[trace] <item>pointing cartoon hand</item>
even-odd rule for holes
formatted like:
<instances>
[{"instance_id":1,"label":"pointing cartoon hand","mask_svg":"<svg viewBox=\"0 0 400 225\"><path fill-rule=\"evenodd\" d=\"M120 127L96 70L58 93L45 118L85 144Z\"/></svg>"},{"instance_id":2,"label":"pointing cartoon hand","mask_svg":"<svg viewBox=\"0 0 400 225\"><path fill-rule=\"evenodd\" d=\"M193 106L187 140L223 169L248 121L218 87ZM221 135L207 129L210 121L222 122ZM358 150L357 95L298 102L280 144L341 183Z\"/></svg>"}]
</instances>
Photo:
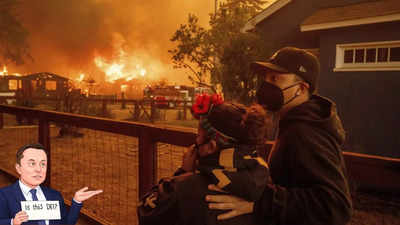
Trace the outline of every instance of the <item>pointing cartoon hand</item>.
<instances>
[{"instance_id":1,"label":"pointing cartoon hand","mask_svg":"<svg viewBox=\"0 0 400 225\"><path fill-rule=\"evenodd\" d=\"M84 187L76 192L74 196L74 200L80 203L98 194L103 192L103 190L99 190L87 191L88 189L88 187Z\"/></svg>"}]
</instances>

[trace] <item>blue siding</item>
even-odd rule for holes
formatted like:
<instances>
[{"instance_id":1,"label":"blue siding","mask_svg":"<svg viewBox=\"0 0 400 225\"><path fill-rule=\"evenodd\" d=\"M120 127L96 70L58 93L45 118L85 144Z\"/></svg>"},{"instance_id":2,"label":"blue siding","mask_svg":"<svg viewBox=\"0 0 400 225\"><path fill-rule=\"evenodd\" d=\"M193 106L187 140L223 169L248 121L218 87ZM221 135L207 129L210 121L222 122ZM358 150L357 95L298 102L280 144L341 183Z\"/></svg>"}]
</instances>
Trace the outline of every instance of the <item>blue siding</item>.
<instances>
[{"instance_id":1,"label":"blue siding","mask_svg":"<svg viewBox=\"0 0 400 225\"><path fill-rule=\"evenodd\" d=\"M320 48L321 71L320 86L320 94L331 98L337 103L339 113L343 121L347 134L346 150L363 153L400 158L400 131L398 131L400 123L400 71L343 72L333 72L336 52L336 44L382 41L400 40L400 22L359 26L318 31L300 32L300 24L309 16L320 8L346 5L372 0L293 0L293 1L257 25L256 30L263 38L267 45L266 51L270 54L280 48L288 45L303 48Z\"/></svg>"},{"instance_id":2,"label":"blue siding","mask_svg":"<svg viewBox=\"0 0 400 225\"><path fill-rule=\"evenodd\" d=\"M361 26L327 30L320 33L320 52L321 68L320 91L321 94L331 98L336 102L347 133L347 150L357 152L400 158L400 71L337 72L332 72L335 65L336 49L336 44L382 41L400 40L400 22L395 22L391 23L368 25Z\"/></svg>"},{"instance_id":3,"label":"blue siding","mask_svg":"<svg viewBox=\"0 0 400 225\"><path fill-rule=\"evenodd\" d=\"M267 53L271 54L282 47L289 46L295 46L301 48L318 48L319 42L319 35L315 32L300 32L300 26L302 22L316 11L321 8L340 6L370 1L375 1L373 0L293 0L291 2L258 24L256 27L257 32L262 36L268 48L266 49Z\"/></svg>"}]
</instances>

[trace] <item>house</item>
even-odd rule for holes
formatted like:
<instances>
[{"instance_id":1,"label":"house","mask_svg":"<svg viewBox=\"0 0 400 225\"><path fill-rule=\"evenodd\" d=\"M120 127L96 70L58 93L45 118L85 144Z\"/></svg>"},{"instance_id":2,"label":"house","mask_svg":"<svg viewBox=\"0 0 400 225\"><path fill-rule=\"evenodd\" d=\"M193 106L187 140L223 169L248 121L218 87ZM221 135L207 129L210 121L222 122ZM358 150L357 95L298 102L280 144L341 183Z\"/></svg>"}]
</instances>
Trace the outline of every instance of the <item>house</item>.
<instances>
[{"instance_id":1,"label":"house","mask_svg":"<svg viewBox=\"0 0 400 225\"><path fill-rule=\"evenodd\" d=\"M8 101L12 98L30 98L34 97L38 98L45 97L58 98L62 97L68 90L68 78L66 78L56 74L44 72L22 76L12 75L4 75L0 76L0 96L7 97L11 97L6 101Z\"/></svg>"},{"instance_id":2,"label":"house","mask_svg":"<svg viewBox=\"0 0 400 225\"><path fill-rule=\"evenodd\" d=\"M398 104L400 95L400 0L277 0L263 11L250 20L242 30L249 32L258 32L269 45L271 53L284 46L293 46L310 49L320 58L321 66L321 73L319 93L332 99L337 103L339 112L348 135L345 150L355 152L400 158L400 132L397 131L400 124L400 104Z\"/></svg>"},{"instance_id":3,"label":"house","mask_svg":"<svg viewBox=\"0 0 400 225\"><path fill-rule=\"evenodd\" d=\"M0 103L5 102L9 104L15 102L16 94L19 89L21 89L22 85L22 78L21 76L13 75L1 75L0 78Z\"/></svg>"},{"instance_id":4,"label":"house","mask_svg":"<svg viewBox=\"0 0 400 225\"><path fill-rule=\"evenodd\" d=\"M45 72L41 72L43 73L38 73L27 75L23 77L26 85L23 84L23 90L28 96L37 97L54 97L58 98L63 96L68 90L68 83L69 79L56 74Z\"/></svg>"}]
</instances>

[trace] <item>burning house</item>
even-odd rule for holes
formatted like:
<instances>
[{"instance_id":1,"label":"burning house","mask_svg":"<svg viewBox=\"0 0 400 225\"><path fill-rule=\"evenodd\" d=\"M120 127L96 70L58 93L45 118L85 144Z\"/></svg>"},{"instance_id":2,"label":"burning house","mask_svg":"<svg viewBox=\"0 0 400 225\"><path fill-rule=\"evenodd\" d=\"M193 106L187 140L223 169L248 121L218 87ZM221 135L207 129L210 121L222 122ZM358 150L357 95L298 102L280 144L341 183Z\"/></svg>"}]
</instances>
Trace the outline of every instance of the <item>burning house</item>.
<instances>
[{"instance_id":1,"label":"burning house","mask_svg":"<svg viewBox=\"0 0 400 225\"><path fill-rule=\"evenodd\" d=\"M8 103L12 103L18 98L22 98L26 99L33 98L59 98L63 96L68 90L69 84L68 86L69 79L66 78L59 75L46 72L42 72L23 76L19 75L2 74L0 77L0 97L3 97Z\"/></svg>"}]
</instances>

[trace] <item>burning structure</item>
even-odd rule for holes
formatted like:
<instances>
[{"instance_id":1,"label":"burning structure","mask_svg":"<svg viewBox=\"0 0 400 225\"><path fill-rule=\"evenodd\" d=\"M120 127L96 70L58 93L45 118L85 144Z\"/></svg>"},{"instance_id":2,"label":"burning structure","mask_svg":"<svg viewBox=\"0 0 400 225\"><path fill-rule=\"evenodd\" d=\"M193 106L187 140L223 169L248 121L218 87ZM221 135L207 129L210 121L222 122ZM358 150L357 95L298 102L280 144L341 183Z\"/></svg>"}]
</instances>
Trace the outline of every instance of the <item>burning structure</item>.
<instances>
[{"instance_id":1,"label":"burning structure","mask_svg":"<svg viewBox=\"0 0 400 225\"><path fill-rule=\"evenodd\" d=\"M62 98L69 89L69 79L56 74L46 72L33 74L22 76L18 74L5 74L3 70L3 72L0 76L0 97L5 97L6 101L10 103L18 98L30 99L31 98L40 98L44 97L53 98Z\"/></svg>"}]
</instances>

